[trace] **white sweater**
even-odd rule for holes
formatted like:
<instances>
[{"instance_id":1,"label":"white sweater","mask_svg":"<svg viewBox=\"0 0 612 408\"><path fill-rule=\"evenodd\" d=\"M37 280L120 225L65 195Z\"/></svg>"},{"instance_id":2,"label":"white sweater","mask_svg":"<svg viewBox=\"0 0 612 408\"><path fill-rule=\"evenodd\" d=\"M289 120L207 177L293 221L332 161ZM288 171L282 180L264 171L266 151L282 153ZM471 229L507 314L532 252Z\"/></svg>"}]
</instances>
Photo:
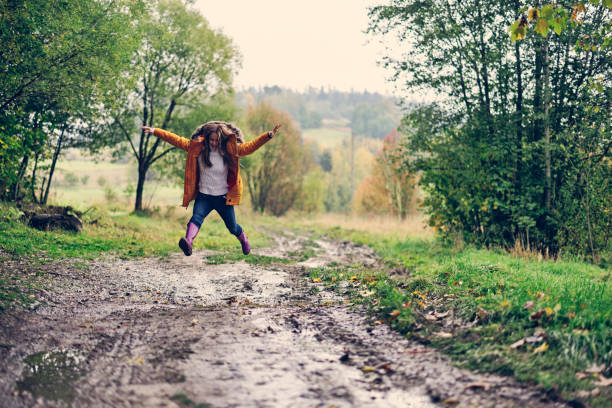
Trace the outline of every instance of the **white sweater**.
<instances>
[{"instance_id":1,"label":"white sweater","mask_svg":"<svg viewBox=\"0 0 612 408\"><path fill-rule=\"evenodd\" d=\"M228 167L224 162L222 157L217 149L213 150L211 149L209 158L212 165L211 167L206 166L203 156L203 152L198 156L197 160L200 174L199 185L199 192L209 195L218 196L227 194L228 190L227 178L228 172Z\"/></svg>"}]
</instances>

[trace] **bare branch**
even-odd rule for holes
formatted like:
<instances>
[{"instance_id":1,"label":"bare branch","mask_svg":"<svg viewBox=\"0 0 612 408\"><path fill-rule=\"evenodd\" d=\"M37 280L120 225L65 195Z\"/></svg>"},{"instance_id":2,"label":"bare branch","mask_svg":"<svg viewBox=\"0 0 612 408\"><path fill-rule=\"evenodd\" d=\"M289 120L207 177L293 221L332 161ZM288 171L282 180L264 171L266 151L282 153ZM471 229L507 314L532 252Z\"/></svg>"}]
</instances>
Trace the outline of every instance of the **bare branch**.
<instances>
[{"instance_id":1,"label":"bare branch","mask_svg":"<svg viewBox=\"0 0 612 408\"><path fill-rule=\"evenodd\" d=\"M176 150L176 147L172 146L155 157L150 161L150 164L152 164L164 156L168 153L174 150Z\"/></svg>"},{"instance_id":2,"label":"bare branch","mask_svg":"<svg viewBox=\"0 0 612 408\"><path fill-rule=\"evenodd\" d=\"M128 133L121 123L118 118L115 118L115 123L117 123L121 129L123 131L124 135L129 142L134 154L136 158L139 158L138 153L137 153L134 145Z\"/></svg>"}]
</instances>

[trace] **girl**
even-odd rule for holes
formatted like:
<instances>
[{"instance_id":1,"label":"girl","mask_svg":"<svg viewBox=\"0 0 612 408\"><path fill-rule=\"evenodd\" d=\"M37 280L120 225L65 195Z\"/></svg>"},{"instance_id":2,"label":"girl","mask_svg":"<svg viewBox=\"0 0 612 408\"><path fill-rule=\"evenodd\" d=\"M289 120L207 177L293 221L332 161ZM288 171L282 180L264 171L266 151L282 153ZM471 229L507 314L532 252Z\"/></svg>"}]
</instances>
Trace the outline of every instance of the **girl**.
<instances>
[{"instance_id":1,"label":"girl","mask_svg":"<svg viewBox=\"0 0 612 408\"><path fill-rule=\"evenodd\" d=\"M251 154L268 141L277 133L281 125L276 125L273 130L264 133L252 141L245 143L241 130L229 123L214 121L199 126L193 133L190 140L161 129L141 126L145 133L150 133L187 152L184 183L183 207L187 207L191 201L195 199L193 214L187 226L186 236L180 239L179 246L187 257L192 254L193 241L207 215L214 209L219 213L229 231L241 242L242 252L246 255L250 253L250 245L242 227L236 222L234 206L240 204L243 187L239 166L239 157Z\"/></svg>"}]
</instances>

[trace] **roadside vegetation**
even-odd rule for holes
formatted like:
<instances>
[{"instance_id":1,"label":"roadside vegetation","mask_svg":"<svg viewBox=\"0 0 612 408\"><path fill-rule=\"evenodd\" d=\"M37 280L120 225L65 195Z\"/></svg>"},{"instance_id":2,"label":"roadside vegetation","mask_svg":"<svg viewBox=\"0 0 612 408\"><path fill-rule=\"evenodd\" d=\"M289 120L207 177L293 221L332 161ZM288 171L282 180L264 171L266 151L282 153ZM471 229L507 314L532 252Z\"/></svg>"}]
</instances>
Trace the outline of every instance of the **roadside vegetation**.
<instances>
[{"instance_id":1,"label":"roadside vegetation","mask_svg":"<svg viewBox=\"0 0 612 408\"><path fill-rule=\"evenodd\" d=\"M418 228L408 235L400 223L389 230L374 228L360 220L350 222L347 217L335 223L328 217L293 220L294 225L338 239L347 239L373 247L384 263L376 268L368 269L357 265L352 269L323 268L312 270L310 276L312 280L349 296L353 302L367 304L378 324L388 324L407 336L445 352L462 366L473 370L514 376L525 383L535 383L563 399L581 401L589 406L608 406L612 400L609 379L612 375L612 270L571 259L546 260L536 252L510 253L506 251L479 249L469 246L448 245Z\"/></svg>"}]
</instances>

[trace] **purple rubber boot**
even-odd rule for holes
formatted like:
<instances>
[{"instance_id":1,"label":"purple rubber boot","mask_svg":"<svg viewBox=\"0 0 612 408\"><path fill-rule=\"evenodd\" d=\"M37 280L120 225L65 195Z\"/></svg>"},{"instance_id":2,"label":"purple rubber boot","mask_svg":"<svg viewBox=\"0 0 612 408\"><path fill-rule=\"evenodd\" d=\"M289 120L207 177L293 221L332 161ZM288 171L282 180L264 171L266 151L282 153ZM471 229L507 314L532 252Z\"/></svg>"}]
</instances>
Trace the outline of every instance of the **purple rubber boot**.
<instances>
[{"instance_id":1,"label":"purple rubber boot","mask_svg":"<svg viewBox=\"0 0 612 408\"><path fill-rule=\"evenodd\" d=\"M190 222L187 227L186 235L179 240L179 246L183 251L186 256L192 255L193 240L198 233L199 229L193 222Z\"/></svg>"},{"instance_id":2,"label":"purple rubber boot","mask_svg":"<svg viewBox=\"0 0 612 408\"><path fill-rule=\"evenodd\" d=\"M241 234L237 237L241 244L243 254L247 256L250 252L250 245L246 236L246 235L243 230Z\"/></svg>"}]
</instances>

